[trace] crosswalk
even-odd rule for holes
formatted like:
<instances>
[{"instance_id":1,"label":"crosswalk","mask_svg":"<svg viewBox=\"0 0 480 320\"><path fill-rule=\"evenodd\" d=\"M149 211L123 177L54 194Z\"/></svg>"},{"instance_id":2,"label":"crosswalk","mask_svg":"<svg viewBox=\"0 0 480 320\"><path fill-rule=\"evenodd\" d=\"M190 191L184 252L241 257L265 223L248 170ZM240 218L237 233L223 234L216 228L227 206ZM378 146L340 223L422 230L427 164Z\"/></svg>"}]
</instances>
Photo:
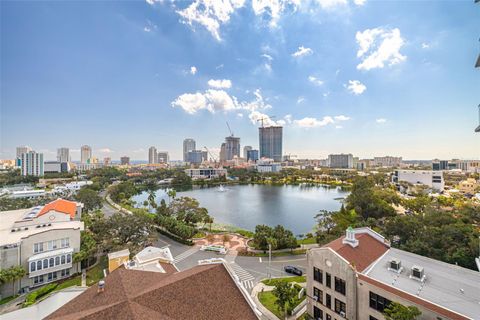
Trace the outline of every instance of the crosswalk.
<instances>
[{"instance_id":1,"label":"crosswalk","mask_svg":"<svg viewBox=\"0 0 480 320\"><path fill-rule=\"evenodd\" d=\"M230 265L234 272L238 277L242 286L246 288L247 289L251 289L255 286L253 281L255 278L247 271L237 264L233 262Z\"/></svg>"},{"instance_id":2,"label":"crosswalk","mask_svg":"<svg viewBox=\"0 0 480 320\"><path fill-rule=\"evenodd\" d=\"M199 251L199 249L198 247L194 247L186 251L175 257L173 262L174 264L178 263L183 260L194 254Z\"/></svg>"}]
</instances>

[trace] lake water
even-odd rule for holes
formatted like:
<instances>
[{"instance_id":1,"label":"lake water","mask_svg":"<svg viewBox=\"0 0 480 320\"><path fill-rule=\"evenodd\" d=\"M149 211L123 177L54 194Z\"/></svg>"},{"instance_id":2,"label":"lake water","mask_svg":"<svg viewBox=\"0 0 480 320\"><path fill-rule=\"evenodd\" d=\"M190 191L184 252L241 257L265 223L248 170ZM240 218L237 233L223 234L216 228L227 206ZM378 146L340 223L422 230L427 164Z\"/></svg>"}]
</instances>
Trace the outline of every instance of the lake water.
<instances>
[{"instance_id":1,"label":"lake water","mask_svg":"<svg viewBox=\"0 0 480 320\"><path fill-rule=\"evenodd\" d=\"M265 224L270 226L281 225L292 231L295 235L312 231L315 224L315 215L321 210L338 210L341 206L340 198L346 197L349 193L336 187L316 186L287 186L251 185L234 185L225 187L225 191L221 191L217 188L199 188L182 192L177 192L177 197L186 196L197 199L202 207L206 207L216 223L220 223L232 225L245 229L253 231L258 224ZM158 204L163 199L168 200L165 190L160 189L156 191ZM140 204L149 197L147 193L134 196L133 200Z\"/></svg>"}]
</instances>

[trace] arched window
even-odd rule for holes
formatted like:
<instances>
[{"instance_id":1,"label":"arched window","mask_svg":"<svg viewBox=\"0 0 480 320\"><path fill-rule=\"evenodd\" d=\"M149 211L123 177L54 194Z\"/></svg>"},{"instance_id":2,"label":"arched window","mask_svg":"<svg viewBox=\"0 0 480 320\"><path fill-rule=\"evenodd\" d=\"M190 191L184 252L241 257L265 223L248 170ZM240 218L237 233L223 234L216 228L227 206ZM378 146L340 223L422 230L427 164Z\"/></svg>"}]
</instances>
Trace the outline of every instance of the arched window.
<instances>
[{"instance_id":1,"label":"arched window","mask_svg":"<svg viewBox=\"0 0 480 320\"><path fill-rule=\"evenodd\" d=\"M55 265L60 265L60 257L56 256L58 257L55 257Z\"/></svg>"},{"instance_id":2,"label":"arched window","mask_svg":"<svg viewBox=\"0 0 480 320\"><path fill-rule=\"evenodd\" d=\"M71 261L71 254L67 254L67 263L70 263Z\"/></svg>"},{"instance_id":3,"label":"arched window","mask_svg":"<svg viewBox=\"0 0 480 320\"><path fill-rule=\"evenodd\" d=\"M61 264L65 264L65 255L62 255L61 258Z\"/></svg>"},{"instance_id":4,"label":"arched window","mask_svg":"<svg viewBox=\"0 0 480 320\"><path fill-rule=\"evenodd\" d=\"M36 271L36 264L35 262L31 262L30 267L30 272L32 272Z\"/></svg>"},{"instance_id":5,"label":"arched window","mask_svg":"<svg viewBox=\"0 0 480 320\"><path fill-rule=\"evenodd\" d=\"M48 259L44 259L43 262L43 268L45 268L43 269L48 268Z\"/></svg>"},{"instance_id":6,"label":"arched window","mask_svg":"<svg viewBox=\"0 0 480 320\"><path fill-rule=\"evenodd\" d=\"M54 266L54 258L50 258L49 261L49 266L50 268Z\"/></svg>"},{"instance_id":7,"label":"arched window","mask_svg":"<svg viewBox=\"0 0 480 320\"><path fill-rule=\"evenodd\" d=\"M37 261L37 270L41 270L42 268L42 261Z\"/></svg>"}]
</instances>

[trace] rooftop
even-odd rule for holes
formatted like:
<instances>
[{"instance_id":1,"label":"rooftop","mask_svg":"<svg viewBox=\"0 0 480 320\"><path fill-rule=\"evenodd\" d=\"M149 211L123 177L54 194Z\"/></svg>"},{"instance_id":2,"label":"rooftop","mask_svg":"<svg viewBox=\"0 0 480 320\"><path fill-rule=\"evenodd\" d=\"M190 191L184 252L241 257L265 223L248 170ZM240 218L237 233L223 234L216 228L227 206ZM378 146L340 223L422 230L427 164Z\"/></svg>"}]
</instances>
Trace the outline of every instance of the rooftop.
<instances>
[{"instance_id":1,"label":"rooftop","mask_svg":"<svg viewBox=\"0 0 480 320\"><path fill-rule=\"evenodd\" d=\"M51 202L45 205L42 209L38 214L37 216L40 216L47 213L52 210L70 215L71 219L74 219L77 211L77 203L75 202L62 199L58 199L56 200Z\"/></svg>"},{"instance_id":2,"label":"rooftop","mask_svg":"<svg viewBox=\"0 0 480 320\"><path fill-rule=\"evenodd\" d=\"M162 264L163 268L168 268L167 273L150 272L146 271L128 270L122 267L118 268L105 278L105 291L98 293L96 286L91 287L79 296L66 304L48 317L46 319L144 319L194 319L198 320L207 319L258 319L255 314L236 285L223 264L217 264L198 266L186 271L174 273L174 267L169 264Z\"/></svg>"},{"instance_id":3,"label":"rooftop","mask_svg":"<svg viewBox=\"0 0 480 320\"><path fill-rule=\"evenodd\" d=\"M468 269L397 249L392 248L373 265L362 273L363 274L378 281L417 297L421 298L443 307L472 318L477 318L480 314L480 273ZM412 266L416 266L424 268L425 280L423 283L418 280L410 278ZM403 270L399 273L388 270L389 262L393 259L400 259Z\"/></svg>"}]
</instances>

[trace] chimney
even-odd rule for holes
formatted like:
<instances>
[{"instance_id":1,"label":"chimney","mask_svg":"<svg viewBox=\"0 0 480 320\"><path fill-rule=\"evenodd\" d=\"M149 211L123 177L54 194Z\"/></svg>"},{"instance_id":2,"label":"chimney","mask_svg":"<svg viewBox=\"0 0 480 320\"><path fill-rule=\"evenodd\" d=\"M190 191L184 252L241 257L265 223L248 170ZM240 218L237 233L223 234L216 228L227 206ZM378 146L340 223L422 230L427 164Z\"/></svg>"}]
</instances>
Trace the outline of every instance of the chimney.
<instances>
[{"instance_id":1,"label":"chimney","mask_svg":"<svg viewBox=\"0 0 480 320\"><path fill-rule=\"evenodd\" d=\"M105 282L104 280L100 280L98 283L98 288L97 293L101 293L104 292L105 288Z\"/></svg>"},{"instance_id":2,"label":"chimney","mask_svg":"<svg viewBox=\"0 0 480 320\"><path fill-rule=\"evenodd\" d=\"M355 231L351 226L347 228L345 237L342 241L343 244L348 244L352 247L354 248L358 246L359 243L355 236Z\"/></svg>"}]
</instances>

